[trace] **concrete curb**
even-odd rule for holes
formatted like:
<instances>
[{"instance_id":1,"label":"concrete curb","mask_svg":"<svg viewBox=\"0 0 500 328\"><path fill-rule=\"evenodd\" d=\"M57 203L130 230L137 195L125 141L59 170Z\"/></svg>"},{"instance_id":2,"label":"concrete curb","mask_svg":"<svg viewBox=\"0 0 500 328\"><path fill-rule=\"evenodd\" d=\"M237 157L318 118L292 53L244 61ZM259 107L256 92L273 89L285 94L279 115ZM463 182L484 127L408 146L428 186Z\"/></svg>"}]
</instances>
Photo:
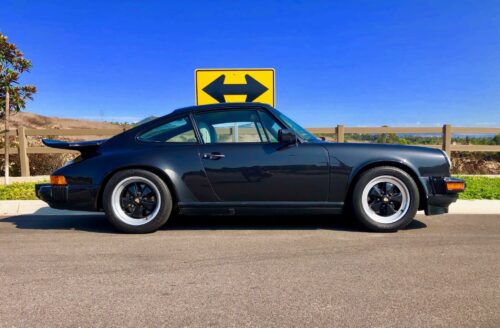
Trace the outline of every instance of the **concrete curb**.
<instances>
[{"instance_id":1,"label":"concrete curb","mask_svg":"<svg viewBox=\"0 0 500 328\"><path fill-rule=\"evenodd\" d=\"M48 181L50 180L50 176L48 175L42 175L44 176L39 176L19 177L11 177L9 178L10 184L15 183L33 182L37 183L38 182ZM5 179L4 177L0 177L0 183L4 185Z\"/></svg>"},{"instance_id":2,"label":"concrete curb","mask_svg":"<svg viewBox=\"0 0 500 328\"><path fill-rule=\"evenodd\" d=\"M85 215L95 215L100 213L92 212L71 211L51 209L45 202L38 200L0 200L0 215L27 215L31 214L52 216ZM500 200L460 200L450 206L449 214L498 214L500 218Z\"/></svg>"},{"instance_id":3,"label":"concrete curb","mask_svg":"<svg viewBox=\"0 0 500 328\"><path fill-rule=\"evenodd\" d=\"M92 212L73 211L63 210L59 210L50 208L45 202L38 200L0 200L0 215L24 215L33 214L40 215L57 216L64 215L62 216L73 215L94 215L100 213Z\"/></svg>"}]
</instances>

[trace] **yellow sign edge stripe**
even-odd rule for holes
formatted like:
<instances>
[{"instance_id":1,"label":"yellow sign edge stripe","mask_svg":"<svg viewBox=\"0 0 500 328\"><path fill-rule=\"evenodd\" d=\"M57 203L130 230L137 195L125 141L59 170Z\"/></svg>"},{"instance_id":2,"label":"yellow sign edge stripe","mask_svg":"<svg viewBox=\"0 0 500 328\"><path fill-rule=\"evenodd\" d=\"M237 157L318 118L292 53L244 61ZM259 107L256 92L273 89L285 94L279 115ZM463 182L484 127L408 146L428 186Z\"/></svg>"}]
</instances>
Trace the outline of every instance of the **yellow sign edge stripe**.
<instances>
[{"instance_id":1,"label":"yellow sign edge stripe","mask_svg":"<svg viewBox=\"0 0 500 328\"><path fill-rule=\"evenodd\" d=\"M198 106L197 77L197 72L200 71L272 71L273 76L273 102L272 107L275 107L276 101L276 97L275 76L275 69L273 68L211 68L207 69L204 68L200 69L195 69L194 72L194 76L195 84L194 82L195 100L195 105Z\"/></svg>"}]
</instances>

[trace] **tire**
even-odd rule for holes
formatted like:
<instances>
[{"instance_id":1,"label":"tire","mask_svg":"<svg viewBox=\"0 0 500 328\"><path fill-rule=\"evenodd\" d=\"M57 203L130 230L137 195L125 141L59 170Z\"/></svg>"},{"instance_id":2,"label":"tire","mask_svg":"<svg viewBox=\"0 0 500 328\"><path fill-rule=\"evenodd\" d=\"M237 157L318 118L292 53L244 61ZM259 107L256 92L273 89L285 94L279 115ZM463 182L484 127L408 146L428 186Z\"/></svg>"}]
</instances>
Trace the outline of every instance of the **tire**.
<instances>
[{"instance_id":1,"label":"tire","mask_svg":"<svg viewBox=\"0 0 500 328\"><path fill-rule=\"evenodd\" d=\"M407 173L399 168L386 166L371 169L363 173L357 182L353 190L352 198L352 213L357 220L367 228L372 231L381 232L392 232L405 227L413 220L418 210L420 197L418 188L412 177Z\"/></svg>"},{"instance_id":2,"label":"tire","mask_svg":"<svg viewBox=\"0 0 500 328\"><path fill-rule=\"evenodd\" d=\"M105 187L103 195L103 204L104 210L109 221L118 229L123 232L130 233L148 233L156 231L165 224L171 215L173 206L172 197L168 187L163 180L153 173L149 171L137 169L119 171L112 176Z\"/></svg>"}]
</instances>

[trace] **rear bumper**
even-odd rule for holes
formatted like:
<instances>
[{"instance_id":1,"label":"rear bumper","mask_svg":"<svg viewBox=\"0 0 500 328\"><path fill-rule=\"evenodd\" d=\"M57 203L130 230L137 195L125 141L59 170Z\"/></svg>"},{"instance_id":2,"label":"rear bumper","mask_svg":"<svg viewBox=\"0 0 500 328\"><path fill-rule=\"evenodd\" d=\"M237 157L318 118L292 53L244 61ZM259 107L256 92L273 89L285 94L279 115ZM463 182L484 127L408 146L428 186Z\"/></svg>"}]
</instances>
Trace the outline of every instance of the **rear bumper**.
<instances>
[{"instance_id":1,"label":"rear bumper","mask_svg":"<svg viewBox=\"0 0 500 328\"><path fill-rule=\"evenodd\" d=\"M84 211L99 211L96 206L97 202L98 186L94 185L68 185L62 186L46 184L37 184L35 187L36 195L39 199L48 203L50 207L57 209L77 210Z\"/></svg>"},{"instance_id":2,"label":"rear bumper","mask_svg":"<svg viewBox=\"0 0 500 328\"><path fill-rule=\"evenodd\" d=\"M435 215L448 213L449 205L457 200L460 191L448 191L446 185L447 187L447 182L464 182L464 180L450 177L433 177L429 179L429 193L427 198L427 202L426 206L424 210L426 215Z\"/></svg>"}]
</instances>

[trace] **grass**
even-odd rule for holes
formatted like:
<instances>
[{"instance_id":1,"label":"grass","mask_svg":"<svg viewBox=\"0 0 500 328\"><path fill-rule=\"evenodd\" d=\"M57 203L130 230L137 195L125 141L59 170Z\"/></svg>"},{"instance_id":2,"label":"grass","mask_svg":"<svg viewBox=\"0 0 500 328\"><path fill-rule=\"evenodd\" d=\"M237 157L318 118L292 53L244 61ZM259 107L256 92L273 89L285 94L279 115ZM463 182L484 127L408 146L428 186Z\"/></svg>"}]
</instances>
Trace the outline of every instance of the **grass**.
<instances>
[{"instance_id":1,"label":"grass","mask_svg":"<svg viewBox=\"0 0 500 328\"><path fill-rule=\"evenodd\" d=\"M500 178L493 178L473 176L462 176L466 180L467 186L466 191L460 195L460 199L493 199L500 200ZM35 183L14 183L8 186L0 185L0 200L32 200L37 199L34 190Z\"/></svg>"},{"instance_id":2,"label":"grass","mask_svg":"<svg viewBox=\"0 0 500 328\"><path fill-rule=\"evenodd\" d=\"M466 191L460 195L460 199L493 199L500 200L500 178L492 178L476 176L458 176L466 180Z\"/></svg>"}]
</instances>

